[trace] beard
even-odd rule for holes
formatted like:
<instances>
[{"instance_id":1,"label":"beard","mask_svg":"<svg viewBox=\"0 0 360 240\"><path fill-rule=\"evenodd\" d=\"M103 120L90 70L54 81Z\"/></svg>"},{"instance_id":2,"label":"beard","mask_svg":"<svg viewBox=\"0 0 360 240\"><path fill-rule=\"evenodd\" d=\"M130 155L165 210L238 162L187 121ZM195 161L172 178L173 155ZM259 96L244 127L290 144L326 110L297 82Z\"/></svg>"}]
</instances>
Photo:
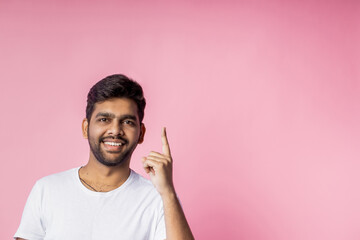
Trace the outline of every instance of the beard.
<instances>
[{"instance_id":1,"label":"beard","mask_svg":"<svg viewBox=\"0 0 360 240\"><path fill-rule=\"evenodd\" d=\"M137 143L135 143L131 145L129 145L129 141L125 139L120 136L102 138L98 139L100 140L92 139L90 135L88 135L88 140L91 152L92 152L98 162L106 166L112 167L120 165L128 161L131 157L131 156L137 145ZM119 155L114 158L107 158L106 156L106 152L102 149L101 148L101 143L103 143L104 139L110 139L108 138L115 139L119 139L121 140L125 143L122 148L129 147L125 149L120 153L114 153L112 154L117 154Z\"/></svg>"}]
</instances>

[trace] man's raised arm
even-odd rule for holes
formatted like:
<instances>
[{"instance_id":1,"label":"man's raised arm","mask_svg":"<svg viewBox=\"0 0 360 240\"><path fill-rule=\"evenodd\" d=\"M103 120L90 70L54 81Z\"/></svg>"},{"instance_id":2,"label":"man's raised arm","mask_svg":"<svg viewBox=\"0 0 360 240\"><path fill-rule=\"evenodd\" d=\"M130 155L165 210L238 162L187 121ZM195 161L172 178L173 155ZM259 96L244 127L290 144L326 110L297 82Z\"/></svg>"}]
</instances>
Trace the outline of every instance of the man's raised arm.
<instances>
[{"instance_id":1,"label":"man's raised arm","mask_svg":"<svg viewBox=\"0 0 360 240\"><path fill-rule=\"evenodd\" d=\"M176 194L172 177L172 159L165 127L162 130L162 153L154 152L150 152L148 156L142 159L144 169L150 176L152 182L160 194L163 201L167 240L193 240L194 238Z\"/></svg>"}]
</instances>

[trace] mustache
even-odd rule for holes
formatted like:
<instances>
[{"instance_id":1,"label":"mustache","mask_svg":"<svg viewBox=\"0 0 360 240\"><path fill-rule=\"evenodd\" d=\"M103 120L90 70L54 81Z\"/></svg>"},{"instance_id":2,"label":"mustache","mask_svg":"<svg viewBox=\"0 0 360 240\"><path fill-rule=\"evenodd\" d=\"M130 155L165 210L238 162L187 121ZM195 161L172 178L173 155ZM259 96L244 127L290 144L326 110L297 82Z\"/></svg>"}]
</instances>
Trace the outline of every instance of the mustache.
<instances>
[{"instance_id":1,"label":"mustache","mask_svg":"<svg viewBox=\"0 0 360 240\"><path fill-rule=\"evenodd\" d=\"M109 137L104 137L99 140L102 141L102 142L108 139L120 140L124 142L126 145L128 142L128 140L120 136L107 136Z\"/></svg>"}]
</instances>

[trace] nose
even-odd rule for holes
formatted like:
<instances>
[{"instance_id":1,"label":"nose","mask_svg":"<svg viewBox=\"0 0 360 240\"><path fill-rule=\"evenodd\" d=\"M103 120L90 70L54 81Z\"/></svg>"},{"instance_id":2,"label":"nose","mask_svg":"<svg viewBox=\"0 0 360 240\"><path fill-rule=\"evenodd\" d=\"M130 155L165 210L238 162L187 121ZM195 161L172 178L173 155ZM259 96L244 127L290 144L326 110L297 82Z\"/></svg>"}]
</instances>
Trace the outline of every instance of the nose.
<instances>
[{"instance_id":1,"label":"nose","mask_svg":"<svg viewBox=\"0 0 360 240\"><path fill-rule=\"evenodd\" d=\"M121 123L117 121L113 121L109 128L109 135L118 136L118 135L123 136L124 134L124 133Z\"/></svg>"}]
</instances>

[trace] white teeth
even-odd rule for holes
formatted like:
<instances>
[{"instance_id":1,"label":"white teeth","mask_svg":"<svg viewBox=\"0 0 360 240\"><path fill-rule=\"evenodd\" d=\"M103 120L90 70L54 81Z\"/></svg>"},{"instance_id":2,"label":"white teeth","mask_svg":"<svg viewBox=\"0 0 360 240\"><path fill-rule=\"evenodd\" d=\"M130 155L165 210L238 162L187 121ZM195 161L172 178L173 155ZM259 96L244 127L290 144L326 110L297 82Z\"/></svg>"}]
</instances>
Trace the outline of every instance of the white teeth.
<instances>
[{"instance_id":1,"label":"white teeth","mask_svg":"<svg viewBox=\"0 0 360 240\"><path fill-rule=\"evenodd\" d=\"M120 146L124 144L120 143L110 142L105 142L103 143L108 145L115 146Z\"/></svg>"}]
</instances>

